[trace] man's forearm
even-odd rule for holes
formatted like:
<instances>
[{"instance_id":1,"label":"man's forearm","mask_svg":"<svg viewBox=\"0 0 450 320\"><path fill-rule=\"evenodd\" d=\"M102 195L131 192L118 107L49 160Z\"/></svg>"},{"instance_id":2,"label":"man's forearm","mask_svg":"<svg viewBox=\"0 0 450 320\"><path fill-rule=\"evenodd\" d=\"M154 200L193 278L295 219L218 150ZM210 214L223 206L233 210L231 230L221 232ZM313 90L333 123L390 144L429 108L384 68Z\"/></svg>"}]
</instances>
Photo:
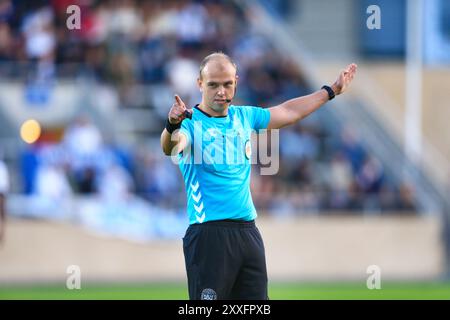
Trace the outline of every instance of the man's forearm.
<instances>
[{"instance_id":1,"label":"man's forearm","mask_svg":"<svg viewBox=\"0 0 450 320\"><path fill-rule=\"evenodd\" d=\"M321 89L309 95L296 98L286 101L280 105L286 109L293 118L294 122L299 121L307 116L319 108L325 103L329 101L327 90Z\"/></svg>"},{"instance_id":2,"label":"man's forearm","mask_svg":"<svg viewBox=\"0 0 450 320\"><path fill-rule=\"evenodd\" d=\"M161 135L161 146L165 155L169 155L172 153L171 152L178 142L177 136L175 136L179 134L177 133L173 133L172 135L165 129L164 129Z\"/></svg>"},{"instance_id":3,"label":"man's forearm","mask_svg":"<svg viewBox=\"0 0 450 320\"><path fill-rule=\"evenodd\" d=\"M165 155L170 156L174 152L176 154L182 151L185 146L186 142L186 140L183 135L179 130L175 130L171 135L167 130L168 129L164 129L161 136L161 146ZM177 150L173 149L177 148Z\"/></svg>"}]
</instances>

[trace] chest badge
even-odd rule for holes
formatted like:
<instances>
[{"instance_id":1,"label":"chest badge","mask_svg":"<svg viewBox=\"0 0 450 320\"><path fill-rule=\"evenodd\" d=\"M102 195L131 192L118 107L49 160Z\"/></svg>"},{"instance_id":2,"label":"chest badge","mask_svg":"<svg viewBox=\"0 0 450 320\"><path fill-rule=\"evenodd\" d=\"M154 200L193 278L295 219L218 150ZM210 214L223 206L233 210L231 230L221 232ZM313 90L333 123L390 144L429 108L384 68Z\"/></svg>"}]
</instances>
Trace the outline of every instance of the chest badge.
<instances>
[{"instance_id":1,"label":"chest badge","mask_svg":"<svg viewBox=\"0 0 450 320\"><path fill-rule=\"evenodd\" d=\"M249 160L250 160L252 152L251 147L251 141L249 140L247 140L245 144L244 150L245 152L245 157Z\"/></svg>"}]
</instances>

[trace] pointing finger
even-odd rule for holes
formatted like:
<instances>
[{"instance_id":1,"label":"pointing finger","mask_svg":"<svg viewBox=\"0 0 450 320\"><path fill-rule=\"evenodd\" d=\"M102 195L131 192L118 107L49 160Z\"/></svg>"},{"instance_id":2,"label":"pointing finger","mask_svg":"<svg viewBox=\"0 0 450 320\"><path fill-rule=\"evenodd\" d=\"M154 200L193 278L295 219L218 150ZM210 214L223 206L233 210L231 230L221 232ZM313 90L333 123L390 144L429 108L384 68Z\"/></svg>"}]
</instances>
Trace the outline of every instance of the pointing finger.
<instances>
[{"instance_id":1,"label":"pointing finger","mask_svg":"<svg viewBox=\"0 0 450 320\"><path fill-rule=\"evenodd\" d=\"M184 105L183 101L181 99L178 95L175 95L175 99L178 104L180 105Z\"/></svg>"}]
</instances>

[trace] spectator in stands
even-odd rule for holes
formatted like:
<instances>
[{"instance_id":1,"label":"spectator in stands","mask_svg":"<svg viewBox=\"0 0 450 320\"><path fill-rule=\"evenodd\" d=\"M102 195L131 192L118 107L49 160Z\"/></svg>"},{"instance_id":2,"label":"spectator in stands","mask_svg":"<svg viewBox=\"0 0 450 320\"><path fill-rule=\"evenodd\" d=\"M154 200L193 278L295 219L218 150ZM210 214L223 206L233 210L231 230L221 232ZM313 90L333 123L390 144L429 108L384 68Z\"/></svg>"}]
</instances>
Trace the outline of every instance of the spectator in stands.
<instances>
[{"instance_id":1,"label":"spectator in stands","mask_svg":"<svg viewBox=\"0 0 450 320\"><path fill-rule=\"evenodd\" d=\"M356 174L359 172L362 165L366 156L366 153L361 143L357 132L351 127L347 126L342 129L341 134L341 139L342 143L340 147L343 152L352 165L353 173Z\"/></svg>"},{"instance_id":2,"label":"spectator in stands","mask_svg":"<svg viewBox=\"0 0 450 320\"><path fill-rule=\"evenodd\" d=\"M176 33L182 45L192 47L193 49L197 49L201 47L208 35L214 32L210 27L208 13L203 5L193 2L188 2L177 14Z\"/></svg>"},{"instance_id":3,"label":"spectator in stands","mask_svg":"<svg viewBox=\"0 0 450 320\"><path fill-rule=\"evenodd\" d=\"M0 62L8 61L13 59L13 51L14 49L13 38L11 34L9 25L6 23L0 20Z\"/></svg>"},{"instance_id":4,"label":"spectator in stands","mask_svg":"<svg viewBox=\"0 0 450 320\"><path fill-rule=\"evenodd\" d=\"M99 179L99 192L102 197L106 200L113 201L119 201L126 200L134 190L134 183L131 176L125 169L118 165L113 163L104 171Z\"/></svg>"},{"instance_id":5,"label":"spectator in stands","mask_svg":"<svg viewBox=\"0 0 450 320\"><path fill-rule=\"evenodd\" d=\"M75 119L73 123L68 126L64 134L63 141L62 141L64 149L66 150L68 159L70 159L69 166L70 173L73 177L76 186L76 190L80 190L86 192L94 191L94 184L97 174L97 167L98 163L96 158L103 146L103 139L100 130L93 123L87 115L80 115Z\"/></svg>"},{"instance_id":6,"label":"spectator in stands","mask_svg":"<svg viewBox=\"0 0 450 320\"><path fill-rule=\"evenodd\" d=\"M343 209L347 207L350 201L350 194L349 194L353 178L351 165L342 152L336 152L331 160L330 169L329 182L330 195L330 200L329 207L335 209Z\"/></svg>"},{"instance_id":7,"label":"spectator in stands","mask_svg":"<svg viewBox=\"0 0 450 320\"><path fill-rule=\"evenodd\" d=\"M6 196L9 190L9 182L10 184L8 170L6 164L4 163L2 159L0 159L0 244L1 244L5 236L6 214Z\"/></svg>"},{"instance_id":8,"label":"spectator in stands","mask_svg":"<svg viewBox=\"0 0 450 320\"><path fill-rule=\"evenodd\" d=\"M399 201L397 205L397 210L401 211L410 212L414 212L416 209L415 199L413 186L409 183L404 182L400 185L399 194Z\"/></svg>"},{"instance_id":9,"label":"spectator in stands","mask_svg":"<svg viewBox=\"0 0 450 320\"><path fill-rule=\"evenodd\" d=\"M55 163L43 163L39 168L37 173L36 180L35 194L40 197L54 201L59 201L72 195L72 191L64 170L61 164Z\"/></svg>"},{"instance_id":10,"label":"spectator in stands","mask_svg":"<svg viewBox=\"0 0 450 320\"><path fill-rule=\"evenodd\" d=\"M179 174L171 169L171 164L164 160L160 155L156 155L152 153L141 151L140 156L140 164L137 176L138 188L140 194L151 202L160 206L164 206L177 204L182 205L178 200L182 200L181 195L178 199L173 195L182 192L182 187L179 182Z\"/></svg>"},{"instance_id":11,"label":"spectator in stands","mask_svg":"<svg viewBox=\"0 0 450 320\"><path fill-rule=\"evenodd\" d=\"M198 73L198 69L196 61L191 58L185 52L167 63L167 75L170 82L171 86L175 92L179 92L185 96L187 103L192 104L200 98L195 82Z\"/></svg>"},{"instance_id":12,"label":"spectator in stands","mask_svg":"<svg viewBox=\"0 0 450 320\"><path fill-rule=\"evenodd\" d=\"M54 56L56 45L56 41L53 24L54 15L51 7L45 6L29 14L23 21L22 29L25 40L25 52L30 61L36 62L36 73L33 78L38 82L51 80L54 74Z\"/></svg>"},{"instance_id":13,"label":"spectator in stands","mask_svg":"<svg viewBox=\"0 0 450 320\"><path fill-rule=\"evenodd\" d=\"M384 171L382 165L378 159L371 155L369 155L365 159L361 168L357 175L356 180L360 189L364 194L364 206L366 210L380 210L380 202L379 195L383 182L384 175Z\"/></svg>"}]
</instances>

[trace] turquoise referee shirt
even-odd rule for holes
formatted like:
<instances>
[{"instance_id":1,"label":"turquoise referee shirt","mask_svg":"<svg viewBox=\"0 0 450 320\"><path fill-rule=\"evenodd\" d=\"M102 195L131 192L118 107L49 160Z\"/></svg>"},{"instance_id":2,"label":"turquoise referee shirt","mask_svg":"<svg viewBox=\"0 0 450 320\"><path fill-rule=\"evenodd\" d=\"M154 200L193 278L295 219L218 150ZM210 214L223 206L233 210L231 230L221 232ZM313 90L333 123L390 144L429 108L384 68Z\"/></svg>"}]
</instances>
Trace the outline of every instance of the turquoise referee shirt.
<instances>
[{"instance_id":1,"label":"turquoise referee shirt","mask_svg":"<svg viewBox=\"0 0 450 320\"><path fill-rule=\"evenodd\" d=\"M186 136L188 143L183 153L178 154L179 166L184 178L187 197L187 210L190 224L202 223L208 221L227 219L231 219L249 221L255 219L257 215L252 199L250 189L251 155L251 134L253 130L266 129L270 120L270 113L268 109L249 106L239 106L229 105L227 116L215 117L210 116L197 107L193 109L192 119L185 119L179 131Z\"/></svg>"}]
</instances>

